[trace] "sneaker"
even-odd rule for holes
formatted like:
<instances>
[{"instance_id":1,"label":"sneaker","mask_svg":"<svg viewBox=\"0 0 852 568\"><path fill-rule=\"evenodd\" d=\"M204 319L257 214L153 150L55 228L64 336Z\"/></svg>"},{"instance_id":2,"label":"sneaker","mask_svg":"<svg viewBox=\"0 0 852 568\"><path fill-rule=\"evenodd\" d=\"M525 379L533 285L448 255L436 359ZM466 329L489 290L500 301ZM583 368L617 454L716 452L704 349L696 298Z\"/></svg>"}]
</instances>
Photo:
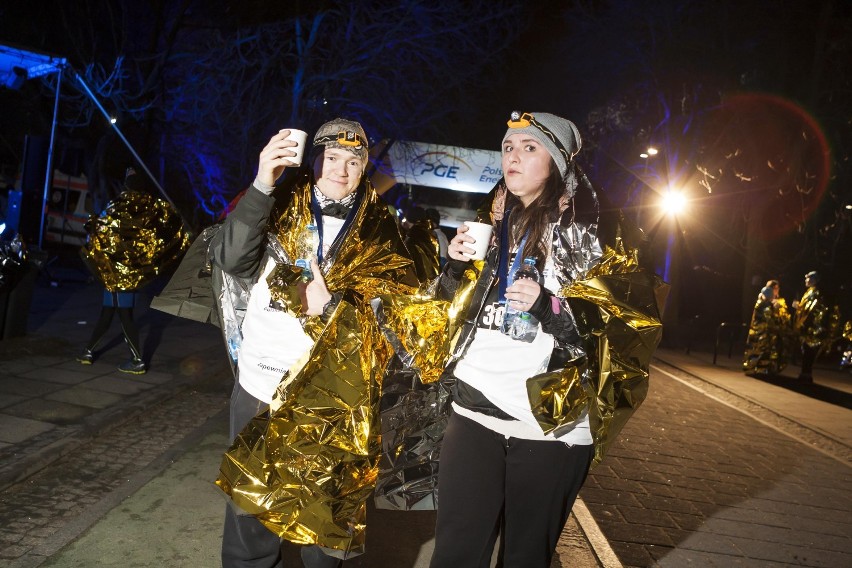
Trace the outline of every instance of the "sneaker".
<instances>
[{"instance_id":1,"label":"sneaker","mask_svg":"<svg viewBox=\"0 0 852 568\"><path fill-rule=\"evenodd\" d=\"M146 373L146 368L145 363L140 359L134 358L118 366L118 370L125 373L132 374L137 374L137 375Z\"/></svg>"},{"instance_id":2,"label":"sneaker","mask_svg":"<svg viewBox=\"0 0 852 568\"><path fill-rule=\"evenodd\" d=\"M94 359L92 351L87 349L80 355L75 359L80 363L84 365L89 365L93 364Z\"/></svg>"}]
</instances>

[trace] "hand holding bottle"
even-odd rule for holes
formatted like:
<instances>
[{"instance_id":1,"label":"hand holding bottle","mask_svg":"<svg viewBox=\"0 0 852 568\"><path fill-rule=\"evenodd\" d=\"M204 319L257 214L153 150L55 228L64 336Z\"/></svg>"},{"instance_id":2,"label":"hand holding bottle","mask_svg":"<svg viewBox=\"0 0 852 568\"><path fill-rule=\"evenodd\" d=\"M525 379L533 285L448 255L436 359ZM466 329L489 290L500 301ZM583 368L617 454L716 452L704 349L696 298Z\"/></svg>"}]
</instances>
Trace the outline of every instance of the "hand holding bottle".
<instances>
[{"instance_id":1,"label":"hand holding bottle","mask_svg":"<svg viewBox=\"0 0 852 568\"><path fill-rule=\"evenodd\" d=\"M509 285L506 290L506 298L507 304L504 311L501 332L517 340L528 342L534 341L538 328L538 322L528 311L541 293L541 288L539 283L540 275L535 266L536 260L530 257L524 259L523 265L509 275Z\"/></svg>"},{"instance_id":2,"label":"hand holding bottle","mask_svg":"<svg viewBox=\"0 0 852 568\"><path fill-rule=\"evenodd\" d=\"M519 278L514 281L513 284L506 289L506 296L507 300L512 302L512 307L520 311L528 311L535 303L541 293L541 285L536 281L526 278Z\"/></svg>"}]
</instances>

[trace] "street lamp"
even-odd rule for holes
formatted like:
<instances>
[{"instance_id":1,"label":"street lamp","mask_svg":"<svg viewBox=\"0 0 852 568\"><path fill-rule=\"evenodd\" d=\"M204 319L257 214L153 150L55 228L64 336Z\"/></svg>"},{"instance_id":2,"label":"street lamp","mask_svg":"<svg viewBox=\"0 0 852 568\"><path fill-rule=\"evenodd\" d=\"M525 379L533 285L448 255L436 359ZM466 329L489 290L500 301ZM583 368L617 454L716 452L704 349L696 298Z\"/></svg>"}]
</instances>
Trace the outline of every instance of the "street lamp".
<instances>
[{"instance_id":1,"label":"street lamp","mask_svg":"<svg viewBox=\"0 0 852 568\"><path fill-rule=\"evenodd\" d=\"M685 210L687 201L682 191L675 188L669 188L667 192L661 197L661 205L664 212L670 216L677 216Z\"/></svg>"},{"instance_id":2,"label":"street lamp","mask_svg":"<svg viewBox=\"0 0 852 568\"><path fill-rule=\"evenodd\" d=\"M658 154L658 150L656 148L652 147L648 147L646 151L640 153L640 157L646 160L648 159L650 157L654 156ZM647 161L646 161L646 165L647 165Z\"/></svg>"},{"instance_id":3,"label":"street lamp","mask_svg":"<svg viewBox=\"0 0 852 568\"><path fill-rule=\"evenodd\" d=\"M658 151L655 147L649 146L644 152L640 153L640 158L644 159L644 170L642 184L647 187L649 185L648 181L649 167L648 161L650 157L657 155ZM642 220L645 198L645 188L642 186L640 193L639 206L636 217L637 226L642 227Z\"/></svg>"},{"instance_id":4,"label":"street lamp","mask_svg":"<svg viewBox=\"0 0 852 568\"><path fill-rule=\"evenodd\" d=\"M681 268L683 261L684 234L679 217L686 212L688 204L686 194L682 188L669 186L660 197L659 205L664 217L660 219L661 223L666 225L667 232L661 277L671 285L672 293L669 297L663 315L664 327L674 330L678 330L679 320L679 310L681 279Z\"/></svg>"}]
</instances>

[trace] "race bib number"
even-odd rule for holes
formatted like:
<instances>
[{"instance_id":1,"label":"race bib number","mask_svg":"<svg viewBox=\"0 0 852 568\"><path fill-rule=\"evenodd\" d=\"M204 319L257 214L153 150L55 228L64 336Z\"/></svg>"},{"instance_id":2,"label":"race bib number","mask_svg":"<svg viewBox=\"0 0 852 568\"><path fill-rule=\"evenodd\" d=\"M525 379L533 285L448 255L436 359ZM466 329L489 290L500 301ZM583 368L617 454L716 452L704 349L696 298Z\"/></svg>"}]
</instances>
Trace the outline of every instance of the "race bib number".
<instances>
[{"instance_id":1,"label":"race bib number","mask_svg":"<svg viewBox=\"0 0 852 568\"><path fill-rule=\"evenodd\" d=\"M500 330L502 325L505 308L505 306L499 302L494 302L484 306L477 321L477 328L483 329Z\"/></svg>"}]
</instances>

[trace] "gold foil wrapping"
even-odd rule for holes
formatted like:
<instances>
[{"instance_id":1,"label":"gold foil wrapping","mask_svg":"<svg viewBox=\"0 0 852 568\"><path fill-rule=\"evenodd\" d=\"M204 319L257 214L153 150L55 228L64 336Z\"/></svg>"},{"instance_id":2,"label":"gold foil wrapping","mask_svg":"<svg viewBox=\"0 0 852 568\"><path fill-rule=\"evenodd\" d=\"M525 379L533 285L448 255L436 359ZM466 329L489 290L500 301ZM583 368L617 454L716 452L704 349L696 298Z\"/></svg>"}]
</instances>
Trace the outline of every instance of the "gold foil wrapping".
<instances>
[{"instance_id":1,"label":"gold foil wrapping","mask_svg":"<svg viewBox=\"0 0 852 568\"><path fill-rule=\"evenodd\" d=\"M747 338L743 361L743 370L746 374L755 375L775 375L780 373L787 365L790 359L793 340L791 324L791 317L784 299L780 297L773 302L767 301L759 296L754 307Z\"/></svg>"},{"instance_id":2,"label":"gold foil wrapping","mask_svg":"<svg viewBox=\"0 0 852 568\"><path fill-rule=\"evenodd\" d=\"M370 314L359 314L355 307L343 300L315 345L306 364L283 392L276 393L276 404L269 414L256 417L235 441L223 460L217 485L231 497L235 505L258 518L269 530L292 542L306 544L314 543L348 552L364 552L366 501L375 486L379 445L377 401L379 380L389 353Z\"/></svg>"},{"instance_id":3,"label":"gold foil wrapping","mask_svg":"<svg viewBox=\"0 0 852 568\"><path fill-rule=\"evenodd\" d=\"M99 217L91 217L88 224L89 234L88 242L81 250L81 255L89 268L109 291L133 291L151 281L173 262L179 259L190 245L190 237L184 229L179 215L167 202L143 192L125 191L108 205Z\"/></svg>"},{"instance_id":4,"label":"gold foil wrapping","mask_svg":"<svg viewBox=\"0 0 852 568\"><path fill-rule=\"evenodd\" d=\"M434 234L428 221L419 221L411 226L407 231L406 244L410 255L413 260L415 269L418 279L421 283L426 283L437 277L440 272L439 244L437 238Z\"/></svg>"},{"instance_id":5,"label":"gold foil wrapping","mask_svg":"<svg viewBox=\"0 0 852 568\"><path fill-rule=\"evenodd\" d=\"M350 231L337 250L326 254L321 267L328 289L332 291L348 290L367 300L383 294L391 294L416 290L418 283L412 269L412 263L402 242L396 222L373 189L368 184L361 204L353 219ZM310 203L310 185L303 185L295 193L289 207L280 215L275 223L277 238L287 257L294 261L297 257L298 239L305 227L311 222ZM273 299L280 302L297 315L302 314L301 303L296 304L298 277L294 266L285 264L277 267L268 280Z\"/></svg>"},{"instance_id":6,"label":"gold foil wrapping","mask_svg":"<svg viewBox=\"0 0 852 568\"><path fill-rule=\"evenodd\" d=\"M434 300L430 295L418 294L407 296L384 296L380 297L381 313L377 314L385 334L389 339L396 354L402 358L405 367L417 373L421 382L427 384L437 381L443 372L449 349L449 302Z\"/></svg>"},{"instance_id":7,"label":"gold foil wrapping","mask_svg":"<svg viewBox=\"0 0 852 568\"><path fill-rule=\"evenodd\" d=\"M579 410L587 399L591 431L595 446L595 463L599 462L628 419L644 400L648 389L650 360L662 336L660 306L669 288L657 276L639 269L635 251L623 247L619 241L617 249L606 247L600 262L587 273L585 278L573 282L561 293L568 299L581 334L586 338L583 346L588 356L585 368L566 366L558 382L547 382L540 391L530 387L537 384L536 376L528 382L528 391L534 412L545 433L577 421ZM583 393L579 388L574 372L582 372Z\"/></svg>"},{"instance_id":8,"label":"gold foil wrapping","mask_svg":"<svg viewBox=\"0 0 852 568\"><path fill-rule=\"evenodd\" d=\"M440 379L447 359L449 339L448 303L432 299L427 293L408 296L383 296L373 303L378 321L395 354L382 383L381 402L381 458L375 493L376 508L400 510L434 509L440 444L448 416L450 398L449 387Z\"/></svg>"},{"instance_id":9,"label":"gold foil wrapping","mask_svg":"<svg viewBox=\"0 0 852 568\"><path fill-rule=\"evenodd\" d=\"M282 381L268 415L258 416L239 436L224 457L217 484L241 510L256 516L269 530L294 543L314 543L348 553L364 551L366 500L375 488L380 447L379 404L382 378L394 352L381 332L369 301L380 296L404 296L416 293L417 284L395 221L369 185L349 231L339 247L321 265L329 291L343 293L343 298L329 321L324 325L319 318L308 318L304 328L316 341L308 356L294 366ZM276 225L278 240L289 259L295 257L295 236L309 221L310 186L297 187L291 203ZM274 300L287 304L295 313L301 313L293 270L286 264L268 280ZM418 315L415 311L398 321L407 322ZM435 334L421 325L421 332Z\"/></svg>"},{"instance_id":10,"label":"gold foil wrapping","mask_svg":"<svg viewBox=\"0 0 852 568\"><path fill-rule=\"evenodd\" d=\"M817 288L808 288L800 301L796 311L794 322L794 329L798 334L802 343L811 347L819 347L821 351L827 351L837 338L840 322L840 315L838 306L829 306Z\"/></svg>"}]
</instances>

